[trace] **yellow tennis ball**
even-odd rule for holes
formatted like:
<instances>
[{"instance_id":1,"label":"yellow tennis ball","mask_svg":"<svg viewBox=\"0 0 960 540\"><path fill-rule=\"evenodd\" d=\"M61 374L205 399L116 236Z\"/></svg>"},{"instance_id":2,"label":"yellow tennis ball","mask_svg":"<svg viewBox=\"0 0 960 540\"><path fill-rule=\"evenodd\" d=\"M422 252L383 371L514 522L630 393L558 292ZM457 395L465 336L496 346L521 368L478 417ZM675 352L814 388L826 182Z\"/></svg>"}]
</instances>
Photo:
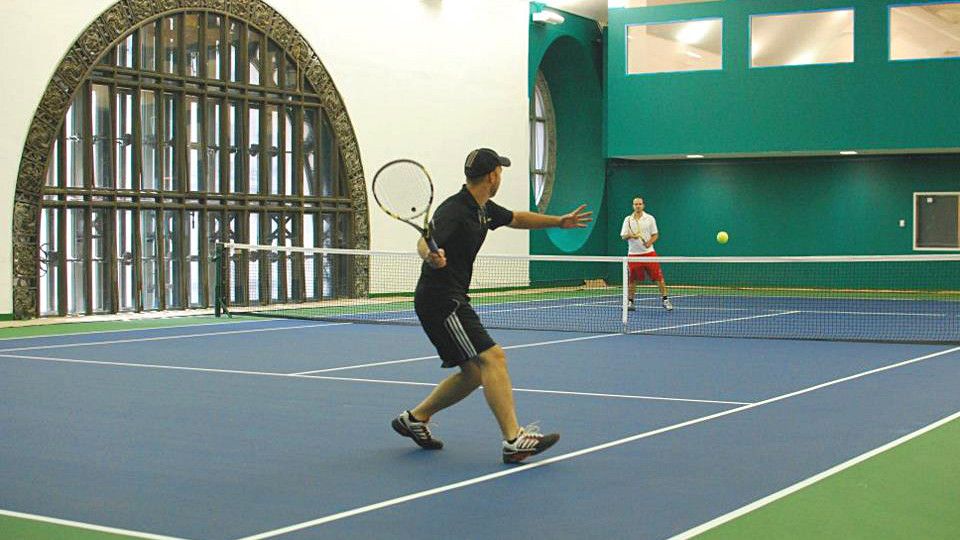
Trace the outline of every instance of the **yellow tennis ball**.
<instances>
[{"instance_id":1,"label":"yellow tennis ball","mask_svg":"<svg viewBox=\"0 0 960 540\"><path fill-rule=\"evenodd\" d=\"M720 244L725 244L729 241L729 237L728 233L724 231L721 231L717 233L716 237L716 241Z\"/></svg>"}]
</instances>

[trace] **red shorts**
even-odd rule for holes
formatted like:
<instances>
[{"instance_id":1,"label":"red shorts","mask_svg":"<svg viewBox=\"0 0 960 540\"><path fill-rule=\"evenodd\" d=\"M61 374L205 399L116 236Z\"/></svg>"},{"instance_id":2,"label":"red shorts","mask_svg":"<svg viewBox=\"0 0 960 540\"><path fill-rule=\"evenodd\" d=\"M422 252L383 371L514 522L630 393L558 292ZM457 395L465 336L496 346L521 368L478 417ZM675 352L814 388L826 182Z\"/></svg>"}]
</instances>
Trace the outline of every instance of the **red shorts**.
<instances>
[{"instance_id":1,"label":"red shorts","mask_svg":"<svg viewBox=\"0 0 960 540\"><path fill-rule=\"evenodd\" d=\"M648 275L652 281L659 281L663 280L663 276L661 268L658 262L628 262L629 276L630 281L635 282L644 281L644 274ZM656 252L651 252L644 254L629 254L628 258L656 257Z\"/></svg>"}]
</instances>

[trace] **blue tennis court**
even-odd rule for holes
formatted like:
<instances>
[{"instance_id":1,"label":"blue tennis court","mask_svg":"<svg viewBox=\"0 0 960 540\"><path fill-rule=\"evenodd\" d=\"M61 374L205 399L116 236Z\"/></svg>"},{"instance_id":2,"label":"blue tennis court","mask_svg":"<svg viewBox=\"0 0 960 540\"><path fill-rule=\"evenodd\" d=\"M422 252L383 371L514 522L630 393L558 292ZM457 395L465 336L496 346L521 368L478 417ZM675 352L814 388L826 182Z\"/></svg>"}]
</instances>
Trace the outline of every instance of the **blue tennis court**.
<instances>
[{"instance_id":1,"label":"blue tennis court","mask_svg":"<svg viewBox=\"0 0 960 540\"><path fill-rule=\"evenodd\" d=\"M960 348L943 345L861 343L502 330L493 332L509 354L519 417L563 434L555 449L520 466L505 466L499 460L499 434L480 395L435 417L435 431L447 444L441 452L425 452L389 429L391 417L420 400L445 373L419 327L240 319L219 324L4 340L0 346L0 487L0 509L161 537L225 539L254 538L409 538L449 534L486 538L534 534L562 538L605 537L669 538L923 427L960 410Z\"/></svg>"}]
</instances>

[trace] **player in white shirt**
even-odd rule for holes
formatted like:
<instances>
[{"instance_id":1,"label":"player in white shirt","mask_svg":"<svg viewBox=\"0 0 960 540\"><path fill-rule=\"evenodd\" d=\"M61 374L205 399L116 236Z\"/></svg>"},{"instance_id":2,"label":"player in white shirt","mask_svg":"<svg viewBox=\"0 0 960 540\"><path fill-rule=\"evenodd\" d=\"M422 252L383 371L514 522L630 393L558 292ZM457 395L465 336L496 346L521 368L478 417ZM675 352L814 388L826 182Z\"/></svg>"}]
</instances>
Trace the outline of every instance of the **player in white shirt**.
<instances>
[{"instance_id":1,"label":"player in white shirt","mask_svg":"<svg viewBox=\"0 0 960 540\"><path fill-rule=\"evenodd\" d=\"M639 197L633 199L633 212L624 219L620 235L628 244L628 257L657 257L652 245L660 238L655 217L644 212L645 207L643 198ZM657 283L661 294L663 307L668 311L673 309L659 263L654 261L648 262L638 262L628 262L629 269L628 294L628 310L635 310L634 300L636 285L644 280L645 274Z\"/></svg>"}]
</instances>

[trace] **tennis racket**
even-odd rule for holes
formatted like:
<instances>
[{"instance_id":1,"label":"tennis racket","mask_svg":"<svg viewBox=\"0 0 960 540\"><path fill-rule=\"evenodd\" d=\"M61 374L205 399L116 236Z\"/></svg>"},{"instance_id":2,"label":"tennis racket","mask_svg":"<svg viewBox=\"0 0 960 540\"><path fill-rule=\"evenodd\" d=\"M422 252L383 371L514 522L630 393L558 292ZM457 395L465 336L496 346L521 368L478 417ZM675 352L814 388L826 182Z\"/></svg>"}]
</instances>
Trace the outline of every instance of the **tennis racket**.
<instances>
[{"instance_id":1,"label":"tennis racket","mask_svg":"<svg viewBox=\"0 0 960 540\"><path fill-rule=\"evenodd\" d=\"M438 252L438 247L430 235L429 220L429 211L432 204L434 191L431 177L424 166L415 161L406 159L398 159L387 163L376 172L372 184L372 190L375 200L382 210L390 216L415 228L425 240L431 252ZM422 225L418 223L422 216Z\"/></svg>"},{"instance_id":2,"label":"tennis racket","mask_svg":"<svg viewBox=\"0 0 960 540\"><path fill-rule=\"evenodd\" d=\"M640 229L639 223L631 217L632 218L628 218L628 228L631 234L632 235L636 235L639 233L639 239L644 245L650 238L644 234Z\"/></svg>"}]
</instances>

